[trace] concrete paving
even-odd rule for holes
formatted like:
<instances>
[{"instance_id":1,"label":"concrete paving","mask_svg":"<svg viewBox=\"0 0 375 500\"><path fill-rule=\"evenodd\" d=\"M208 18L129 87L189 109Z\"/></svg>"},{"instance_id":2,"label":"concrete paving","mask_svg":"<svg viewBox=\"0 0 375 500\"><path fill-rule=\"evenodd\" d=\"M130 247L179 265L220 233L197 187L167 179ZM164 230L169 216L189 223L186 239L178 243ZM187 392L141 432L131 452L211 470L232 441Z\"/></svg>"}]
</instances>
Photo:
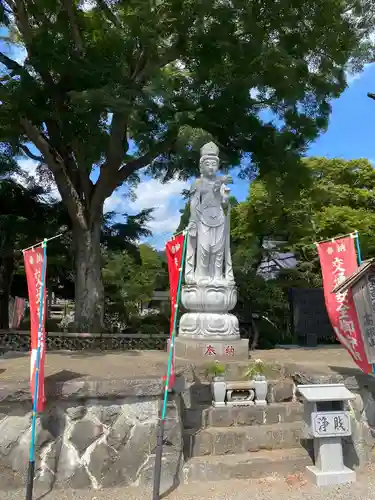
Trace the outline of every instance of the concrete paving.
<instances>
[{"instance_id":1,"label":"concrete paving","mask_svg":"<svg viewBox=\"0 0 375 500\"><path fill-rule=\"evenodd\" d=\"M375 496L375 473L370 472L358 475L358 481L350 485L343 485L339 487L318 488L307 483L303 475L298 474L284 478L270 478L259 480L240 480L222 481L214 483L198 483L180 487L174 491L161 497L164 500L295 500L373 500ZM134 488L121 488L117 489L107 489L99 491L78 491L70 490L60 491L56 490L44 496L38 491L34 496L34 500L152 500L152 491ZM25 500L25 490L18 490L10 492L0 492L0 500Z\"/></svg>"},{"instance_id":2,"label":"concrete paving","mask_svg":"<svg viewBox=\"0 0 375 500\"><path fill-rule=\"evenodd\" d=\"M85 352L56 351L46 353L45 375L51 377L56 381L61 380L70 380L86 378L105 379L114 379L144 377L161 377L165 374L167 363L167 353L162 351L147 351ZM335 372L337 370L343 369L360 373L346 350L340 346L329 346L315 349L283 349L257 350L250 354L253 359L262 359L265 363L290 364L297 364L307 369L313 367L321 371ZM28 353L22 353L10 352L0 357L0 382L15 382L29 379L30 362ZM177 369L186 367L190 364L177 359L176 364ZM202 360L202 365L206 365L211 359Z\"/></svg>"}]
</instances>

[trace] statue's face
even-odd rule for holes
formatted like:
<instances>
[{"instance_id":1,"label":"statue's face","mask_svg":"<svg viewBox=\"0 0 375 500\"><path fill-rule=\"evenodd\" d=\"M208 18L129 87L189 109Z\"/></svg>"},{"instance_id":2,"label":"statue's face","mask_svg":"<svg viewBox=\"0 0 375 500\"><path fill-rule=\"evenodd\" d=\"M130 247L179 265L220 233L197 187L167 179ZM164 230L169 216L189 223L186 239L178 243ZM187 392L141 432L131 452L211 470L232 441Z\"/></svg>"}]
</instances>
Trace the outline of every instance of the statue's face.
<instances>
[{"instance_id":1,"label":"statue's face","mask_svg":"<svg viewBox=\"0 0 375 500\"><path fill-rule=\"evenodd\" d=\"M213 158L207 158L203 160L201 167L203 175L208 176L212 176L216 175L217 172L219 167L219 163L217 159Z\"/></svg>"}]
</instances>

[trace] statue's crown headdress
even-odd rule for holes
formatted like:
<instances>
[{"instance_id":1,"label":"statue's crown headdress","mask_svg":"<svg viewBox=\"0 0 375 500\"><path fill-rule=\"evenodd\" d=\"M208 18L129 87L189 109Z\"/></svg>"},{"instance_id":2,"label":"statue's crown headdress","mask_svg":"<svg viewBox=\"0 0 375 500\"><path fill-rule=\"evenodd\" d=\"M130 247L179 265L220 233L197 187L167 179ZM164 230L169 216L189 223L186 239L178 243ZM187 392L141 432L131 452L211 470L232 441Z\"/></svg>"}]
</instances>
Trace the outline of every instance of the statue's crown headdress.
<instances>
[{"instance_id":1,"label":"statue's crown headdress","mask_svg":"<svg viewBox=\"0 0 375 500\"><path fill-rule=\"evenodd\" d=\"M219 149L214 142L210 142L206 144L200 149L200 151L201 157L208 156L213 156L218 157L219 153Z\"/></svg>"}]
</instances>

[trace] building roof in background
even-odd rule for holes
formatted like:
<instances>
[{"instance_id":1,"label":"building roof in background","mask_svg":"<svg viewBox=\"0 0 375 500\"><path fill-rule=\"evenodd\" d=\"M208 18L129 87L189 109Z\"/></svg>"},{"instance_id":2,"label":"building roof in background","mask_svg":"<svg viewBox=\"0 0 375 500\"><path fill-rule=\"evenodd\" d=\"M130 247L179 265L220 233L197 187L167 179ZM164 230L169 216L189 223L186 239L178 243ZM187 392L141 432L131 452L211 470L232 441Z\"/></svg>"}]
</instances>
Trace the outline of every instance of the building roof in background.
<instances>
[{"instance_id":1,"label":"building roof in background","mask_svg":"<svg viewBox=\"0 0 375 500\"><path fill-rule=\"evenodd\" d=\"M285 241L265 240L262 246L266 254L263 258L257 270L257 274L262 276L266 279L274 279L281 270L286 269L292 269L296 267L297 263L294 253L290 252L285 252L278 250L288 243Z\"/></svg>"}]
</instances>

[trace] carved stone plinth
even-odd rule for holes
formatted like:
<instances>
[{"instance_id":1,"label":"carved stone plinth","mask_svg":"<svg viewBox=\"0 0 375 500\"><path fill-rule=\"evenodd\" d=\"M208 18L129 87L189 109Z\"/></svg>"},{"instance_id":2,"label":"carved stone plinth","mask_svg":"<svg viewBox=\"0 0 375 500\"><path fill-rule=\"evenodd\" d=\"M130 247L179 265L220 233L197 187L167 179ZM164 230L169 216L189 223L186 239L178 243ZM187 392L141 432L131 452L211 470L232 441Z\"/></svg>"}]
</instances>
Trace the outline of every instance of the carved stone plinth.
<instances>
[{"instance_id":1,"label":"carved stone plinth","mask_svg":"<svg viewBox=\"0 0 375 500\"><path fill-rule=\"evenodd\" d=\"M240 338L238 321L237 317L231 314L209 313L186 313L181 318L179 326L179 336L186 338L195 339L219 340L226 339L229 341L231 339L235 340Z\"/></svg>"},{"instance_id":2,"label":"carved stone plinth","mask_svg":"<svg viewBox=\"0 0 375 500\"><path fill-rule=\"evenodd\" d=\"M238 320L235 315L227 313L235 307L237 300L237 290L235 286L227 286L210 284L206 285L195 285L185 285L182 289L182 303L185 309L189 311L182 316L179 325L179 336L192 339L233 340L240 338Z\"/></svg>"},{"instance_id":3,"label":"carved stone plinth","mask_svg":"<svg viewBox=\"0 0 375 500\"><path fill-rule=\"evenodd\" d=\"M247 360L249 357L249 343L248 339L229 339L225 340L197 339L190 339L178 336L175 340L175 354L177 358L200 361L199 360L205 359L209 362L215 360L229 361L240 360Z\"/></svg>"},{"instance_id":4,"label":"carved stone plinth","mask_svg":"<svg viewBox=\"0 0 375 500\"><path fill-rule=\"evenodd\" d=\"M235 306L237 302L237 290L236 286L209 284L206 285L196 284L186 285L182 287L181 301L185 309L192 312L221 313L225 313L231 311Z\"/></svg>"}]
</instances>

